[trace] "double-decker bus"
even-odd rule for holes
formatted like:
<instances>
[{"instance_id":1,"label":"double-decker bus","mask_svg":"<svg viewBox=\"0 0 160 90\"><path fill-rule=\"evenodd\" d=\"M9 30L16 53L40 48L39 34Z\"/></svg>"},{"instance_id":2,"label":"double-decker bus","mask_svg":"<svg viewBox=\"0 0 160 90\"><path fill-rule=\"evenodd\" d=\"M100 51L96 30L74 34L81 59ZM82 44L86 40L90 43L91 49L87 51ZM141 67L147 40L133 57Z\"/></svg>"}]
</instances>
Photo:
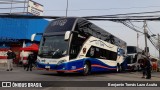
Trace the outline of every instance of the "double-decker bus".
<instances>
[{"instance_id":1,"label":"double-decker bus","mask_svg":"<svg viewBox=\"0 0 160 90\"><path fill-rule=\"evenodd\" d=\"M41 39L40 44L39 50L37 58L37 67L43 69L49 70L53 70L59 73L60 74L67 72L77 72L82 73L86 75L90 74L91 72L104 71L119 71L121 67L120 66L122 62L123 64L125 53L126 55L126 42L118 38L106 31L100 28L86 19L78 17L67 17L65 18L59 18L52 21L50 23L43 34ZM36 34L32 35L32 39L33 39L35 35Z\"/></svg>"}]
</instances>

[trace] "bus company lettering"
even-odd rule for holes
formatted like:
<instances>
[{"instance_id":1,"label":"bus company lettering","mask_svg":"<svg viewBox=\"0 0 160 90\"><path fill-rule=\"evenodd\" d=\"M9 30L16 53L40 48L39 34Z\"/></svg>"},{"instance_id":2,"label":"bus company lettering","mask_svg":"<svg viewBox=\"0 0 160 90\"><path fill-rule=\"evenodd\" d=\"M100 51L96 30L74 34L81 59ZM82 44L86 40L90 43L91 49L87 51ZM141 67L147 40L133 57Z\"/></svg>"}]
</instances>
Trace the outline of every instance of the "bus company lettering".
<instances>
[{"instance_id":1,"label":"bus company lettering","mask_svg":"<svg viewBox=\"0 0 160 90\"><path fill-rule=\"evenodd\" d=\"M106 45L101 41L100 40L98 41L99 40L95 41L95 44L99 46L104 47Z\"/></svg>"},{"instance_id":2,"label":"bus company lettering","mask_svg":"<svg viewBox=\"0 0 160 90\"><path fill-rule=\"evenodd\" d=\"M53 21L55 22L51 25L54 26L64 26L66 24L67 20L68 19L62 19L64 20Z\"/></svg>"}]
</instances>

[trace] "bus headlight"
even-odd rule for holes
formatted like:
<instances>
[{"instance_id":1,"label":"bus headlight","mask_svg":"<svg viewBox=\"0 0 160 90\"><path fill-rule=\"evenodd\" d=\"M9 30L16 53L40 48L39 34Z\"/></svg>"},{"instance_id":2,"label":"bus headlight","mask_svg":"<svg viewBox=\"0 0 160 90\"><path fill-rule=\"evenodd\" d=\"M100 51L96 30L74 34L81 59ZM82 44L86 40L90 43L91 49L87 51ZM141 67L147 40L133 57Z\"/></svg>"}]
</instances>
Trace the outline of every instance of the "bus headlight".
<instances>
[{"instance_id":1,"label":"bus headlight","mask_svg":"<svg viewBox=\"0 0 160 90\"><path fill-rule=\"evenodd\" d=\"M63 63L67 61L65 60L61 60L56 64L59 65Z\"/></svg>"}]
</instances>

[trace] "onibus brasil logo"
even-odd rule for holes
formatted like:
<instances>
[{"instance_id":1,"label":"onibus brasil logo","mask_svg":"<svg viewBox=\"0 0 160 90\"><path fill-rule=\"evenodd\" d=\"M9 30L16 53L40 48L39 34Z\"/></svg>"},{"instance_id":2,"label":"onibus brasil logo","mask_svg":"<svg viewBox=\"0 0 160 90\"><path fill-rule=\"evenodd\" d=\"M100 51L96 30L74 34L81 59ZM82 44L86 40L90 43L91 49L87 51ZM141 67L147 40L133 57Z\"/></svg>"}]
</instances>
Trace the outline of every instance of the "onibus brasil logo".
<instances>
[{"instance_id":1,"label":"onibus brasil logo","mask_svg":"<svg viewBox=\"0 0 160 90\"><path fill-rule=\"evenodd\" d=\"M35 83L25 82L2 82L2 87L42 87L42 84L41 83L37 83L33 82Z\"/></svg>"}]
</instances>

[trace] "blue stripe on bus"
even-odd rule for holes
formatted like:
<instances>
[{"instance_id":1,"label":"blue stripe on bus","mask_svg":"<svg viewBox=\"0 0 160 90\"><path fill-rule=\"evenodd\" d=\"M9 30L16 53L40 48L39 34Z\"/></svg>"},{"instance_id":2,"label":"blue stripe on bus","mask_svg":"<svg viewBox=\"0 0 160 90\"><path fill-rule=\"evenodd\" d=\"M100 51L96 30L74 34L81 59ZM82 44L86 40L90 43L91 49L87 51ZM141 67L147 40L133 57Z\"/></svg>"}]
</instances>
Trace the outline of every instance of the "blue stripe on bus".
<instances>
[{"instance_id":1,"label":"blue stripe on bus","mask_svg":"<svg viewBox=\"0 0 160 90\"><path fill-rule=\"evenodd\" d=\"M108 65L97 59L93 58L86 58L84 59L76 60L60 64L61 65L53 64L48 64L38 63L37 61L37 67L40 68L44 68L44 70L46 66L50 66L50 69L53 70L60 71L64 71L62 70L67 71L67 70L69 71L73 71L82 72L84 71L80 68L84 68L83 67L86 61L89 61L91 64L91 72L104 71L109 71L116 70L117 66L112 66Z\"/></svg>"}]
</instances>

